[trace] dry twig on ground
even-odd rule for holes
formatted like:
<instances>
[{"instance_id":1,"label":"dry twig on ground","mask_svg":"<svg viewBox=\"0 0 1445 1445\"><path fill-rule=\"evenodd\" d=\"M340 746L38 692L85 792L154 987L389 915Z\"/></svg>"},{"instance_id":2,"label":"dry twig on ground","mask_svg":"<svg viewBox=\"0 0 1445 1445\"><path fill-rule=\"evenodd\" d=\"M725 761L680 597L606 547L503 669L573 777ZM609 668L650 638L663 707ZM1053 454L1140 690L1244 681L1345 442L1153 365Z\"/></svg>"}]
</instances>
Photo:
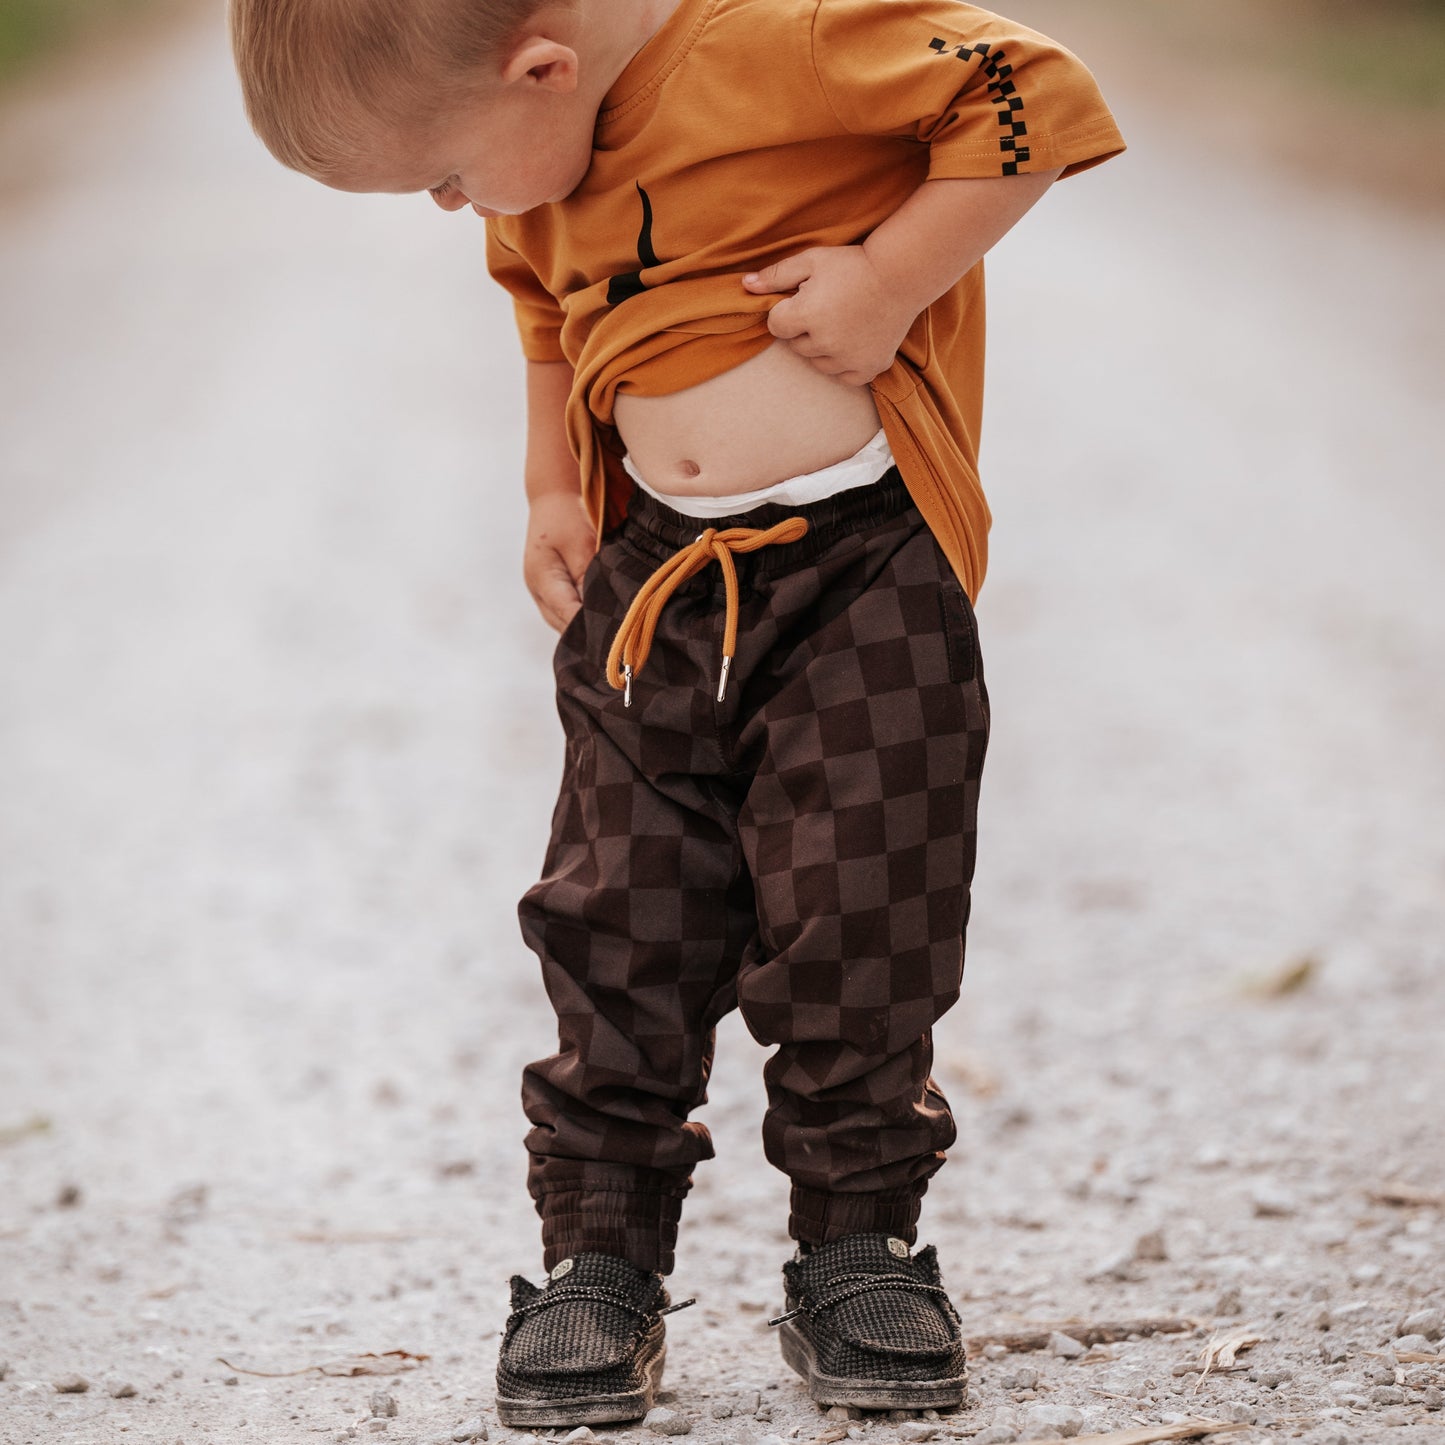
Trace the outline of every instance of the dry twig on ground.
<instances>
[{"instance_id":1,"label":"dry twig on ground","mask_svg":"<svg viewBox=\"0 0 1445 1445\"><path fill-rule=\"evenodd\" d=\"M1002 1346L1010 1353L1027 1353L1047 1349L1054 1335L1062 1333L1086 1346L1121 1342L1135 1336L1145 1337L1157 1334L1172 1334L1188 1332L1195 1327L1195 1320L1177 1317L1159 1317L1109 1323L1087 1324L1075 1322L1016 1332L971 1336L965 1343L971 1353L980 1353L992 1344Z\"/></svg>"}]
</instances>

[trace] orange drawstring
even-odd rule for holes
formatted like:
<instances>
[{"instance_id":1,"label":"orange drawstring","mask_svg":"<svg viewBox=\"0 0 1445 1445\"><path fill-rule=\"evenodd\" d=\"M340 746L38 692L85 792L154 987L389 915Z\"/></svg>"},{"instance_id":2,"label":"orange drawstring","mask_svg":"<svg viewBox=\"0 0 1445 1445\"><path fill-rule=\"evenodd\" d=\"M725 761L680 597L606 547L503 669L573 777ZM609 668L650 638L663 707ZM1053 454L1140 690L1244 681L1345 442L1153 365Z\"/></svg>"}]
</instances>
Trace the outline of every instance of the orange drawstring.
<instances>
[{"instance_id":1,"label":"orange drawstring","mask_svg":"<svg viewBox=\"0 0 1445 1445\"><path fill-rule=\"evenodd\" d=\"M607 660L607 679L614 688L624 691L624 706L632 706L632 682L647 660L662 610L678 588L715 560L722 567L726 594L725 634L717 702L723 702L736 646L738 615L738 579L732 553L748 553L770 545L798 541L808 532L808 522L795 516L766 529L738 527L720 531L710 528L658 567L635 597L617 632Z\"/></svg>"}]
</instances>

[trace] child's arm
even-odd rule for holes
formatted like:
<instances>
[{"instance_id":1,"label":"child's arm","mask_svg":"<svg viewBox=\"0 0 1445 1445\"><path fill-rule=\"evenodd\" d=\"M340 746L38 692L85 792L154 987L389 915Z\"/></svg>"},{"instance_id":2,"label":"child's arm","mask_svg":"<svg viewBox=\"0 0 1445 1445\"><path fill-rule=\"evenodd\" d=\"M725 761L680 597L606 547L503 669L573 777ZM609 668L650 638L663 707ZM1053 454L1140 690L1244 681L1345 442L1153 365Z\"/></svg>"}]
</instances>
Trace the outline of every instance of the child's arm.
<instances>
[{"instance_id":1,"label":"child's arm","mask_svg":"<svg viewBox=\"0 0 1445 1445\"><path fill-rule=\"evenodd\" d=\"M565 411L573 383L573 368L565 361L527 361L527 435L525 482L530 511L524 549L523 567L525 582L546 622L560 632L580 607L580 580L596 550L596 532L583 507L579 472L567 439Z\"/></svg>"},{"instance_id":2,"label":"child's arm","mask_svg":"<svg viewBox=\"0 0 1445 1445\"><path fill-rule=\"evenodd\" d=\"M916 316L953 285L1020 220L1062 172L1058 170L983 179L936 179L927 181L859 246L811 248L743 279L747 289L755 294L796 293L775 304L769 315L769 330L821 371L851 385L864 385L890 366Z\"/></svg>"}]
</instances>

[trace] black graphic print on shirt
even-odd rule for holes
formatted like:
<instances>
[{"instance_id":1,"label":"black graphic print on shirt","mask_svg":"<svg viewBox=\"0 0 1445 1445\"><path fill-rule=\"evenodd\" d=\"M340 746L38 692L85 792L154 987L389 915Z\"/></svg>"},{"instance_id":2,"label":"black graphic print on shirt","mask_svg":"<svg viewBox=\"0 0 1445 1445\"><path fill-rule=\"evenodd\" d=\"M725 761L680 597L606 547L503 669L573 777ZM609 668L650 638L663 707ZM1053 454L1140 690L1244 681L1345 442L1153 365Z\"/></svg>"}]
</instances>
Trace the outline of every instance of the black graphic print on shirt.
<instances>
[{"instance_id":1,"label":"black graphic print on shirt","mask_svg":"<svg viewBox=\"0 0 1445 1445\"><path fill-rule=\"evenodd\" d=\"M654 250L652 240L653 212L651 198L638 181L636 188L642 204L642 220L637 246L640 265L639 270L615 276L609 282L607 296L608 305L614 305L645 290L646 286L642 279L641 270L662 265Z\"/></svg>"},{"instance_id":2,"label":"black graphic print on shirt","mask_svg":"<svg viewBox=\"0 0 1445 1445\"><path fill-rule=\"evenodd\" d=\"M1005 176L1018 175L1020 164L1030 161L1030 150L1027 143L1028 127L1022 116L1023 101L1011 79L1012 67L1006 60L1003 50L994 47L988 42L950 44L941 38L935 37L929 41L929 48L939 55L951 54L961 60L980 59L982 71L988 81L987 91L992 101L998 108L998 118L1001 130L999 143L1003 158L1001 174Z\"/></svg>"}]
</instances>

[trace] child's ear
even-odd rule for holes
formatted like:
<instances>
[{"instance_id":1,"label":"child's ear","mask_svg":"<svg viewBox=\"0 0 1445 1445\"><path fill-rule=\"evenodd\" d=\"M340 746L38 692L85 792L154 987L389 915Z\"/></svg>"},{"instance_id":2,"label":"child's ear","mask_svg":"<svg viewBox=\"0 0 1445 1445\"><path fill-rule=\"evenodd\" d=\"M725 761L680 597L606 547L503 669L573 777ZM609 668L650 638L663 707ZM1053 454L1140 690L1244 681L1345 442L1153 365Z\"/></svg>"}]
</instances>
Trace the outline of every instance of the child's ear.
<instances>
[{"instance_id":1,"label":"child's ear","mask_svg":"<svg viewBox=\"0 0 1445 1445\"><path fill-rule=\"evenodd\" d=\"M575 92L578 83L579 63L576 51L560 42L541 35L530 35L524 37L507 57L499 75L504 86L519 83L563 94Z\"/></svg>"}]
</instances>

